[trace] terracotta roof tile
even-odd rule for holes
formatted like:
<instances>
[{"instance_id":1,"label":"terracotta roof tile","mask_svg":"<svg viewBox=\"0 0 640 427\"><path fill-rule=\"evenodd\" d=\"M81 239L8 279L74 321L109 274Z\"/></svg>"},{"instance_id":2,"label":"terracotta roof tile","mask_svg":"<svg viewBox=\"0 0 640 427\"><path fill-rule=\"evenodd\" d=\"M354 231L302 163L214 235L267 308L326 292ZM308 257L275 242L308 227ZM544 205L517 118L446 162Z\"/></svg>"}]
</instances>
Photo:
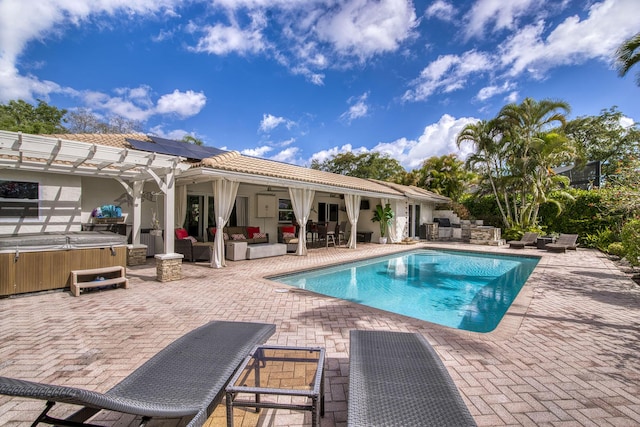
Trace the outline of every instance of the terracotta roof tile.
<instances>
[{"instance_id":1,"label":"terracotta roof tile","mask_svg":"<svg viewBox=\"0 0 640 427\"><path fill-rule=\"evenodd\" d=\"M144 134L131 133L129 134L60 134L40 135L42 136L89 143L110 146L120 148L131 148L131 146L125 139L133 139L148 142L154 142Z\"/></svg>"},{"instance_id":2,"label":"terracotta roof tile","mask_svg":"<svg viewBox=\"0 0 640 427\"><path fill-rule=\"evenodd\" d=\"M221 155L205 159L192 167L207 167L219 170L271 177L282 179L349 189L386 194L390 196L401 196L402 194L390 187L364 179L326 172L304 167L266 159L244 156L237 152L229 152Z\"/></svg>"}]
</instances>

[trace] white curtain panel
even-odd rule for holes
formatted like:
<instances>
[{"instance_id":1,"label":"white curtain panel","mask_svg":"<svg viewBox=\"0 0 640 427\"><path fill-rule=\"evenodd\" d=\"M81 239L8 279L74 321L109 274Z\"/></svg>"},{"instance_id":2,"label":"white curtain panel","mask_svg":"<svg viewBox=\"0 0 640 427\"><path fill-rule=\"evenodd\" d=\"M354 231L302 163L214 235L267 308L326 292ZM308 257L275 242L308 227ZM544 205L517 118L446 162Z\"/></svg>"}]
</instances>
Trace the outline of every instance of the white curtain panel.
<instances>
[{"instance_id":1,"label":"white curtain panel","mask_svg":"<svg viewBox=\"0 0 640 427\"><path fill-rule=\"evenodd\" d=\"M213 268L221 268L226 266L224 250L224 245L223 230L231 214L236 197L239 183L222 179L213 181L214 204L214 208L216 220L216 233L214 241L214 248L210 266Z\"/></svg>"},{"instance_id":2,"label":"white curtain panel","mask_svg":"<svg viewBox=\"0 0 640 427\"><path fill-rule=\"evenodd\" d=\"M311 206L315 196L315 191L309 189L289 188L289 192L293 210L299 226L298 245L296 252L296 255L301 256L307 255L306 240L306 225L310 215Z\"/></svg>"},{"instance_id":3,"label":"white curtain panel","mask_svg":"<svg viewBox=\"0 0 640 427\"><path fill-rule=\"evenodd\" d=\"M348 248L355 249L356 247L357 233L357 225L359 218L361 196L352 194L345 194L345 204L348 217L351 227L350 234L348 242Z\"/></svg>"},{"instance_id":4,"label":"white curtain panel","mask_svg":"<svg viewBox=\"0 0 640 427\"><path fill-rule=\"evenodd\" d=\"M187 204L187 185L180 185L176 186L175 193L175 228L182 228L184 224L186 218Z\"/></svg>"},{"instance_id":5,"label":"white curtain panel","mask_svg":"<svg viewBox=\"0 0 640 427\"><path fill-rule=\"evenodd\" d=\"M247 197L236 197L236 216L237 226L248 226L247 221L248 201Z\"/></svg>"}]
</instances>

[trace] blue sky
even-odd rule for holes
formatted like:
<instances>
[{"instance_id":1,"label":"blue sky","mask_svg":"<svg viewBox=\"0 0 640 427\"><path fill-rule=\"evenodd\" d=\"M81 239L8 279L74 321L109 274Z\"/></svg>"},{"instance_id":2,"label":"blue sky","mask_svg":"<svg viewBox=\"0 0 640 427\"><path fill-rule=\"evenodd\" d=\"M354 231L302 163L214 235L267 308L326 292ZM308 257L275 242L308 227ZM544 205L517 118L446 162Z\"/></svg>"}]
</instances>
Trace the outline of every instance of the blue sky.
<instances>
[{"instance_id":1,"label":"blue sky","mask_svg":"<svg viewBox=\"0 0 640 427\"><path fill-rule=\"evenodd\" d=\"M381 151L397 159L410 171L431 156L455 153L464 159L470 147L456 148L455 137L468 122L493 118L504 105L529 97L561 99L573 106L570 118L596 114L615 105L631 120L640 122L640 88L635 83L634 69L625 79L617 76L612 55L621 42L639 31L638 0L529 0L421 1L399 0L39 0L0 0L0 101L42 99L62 109L86 108L105 118L115 114L142 122L146 133L178 139L189 133L216 147L302 165L345 151Z\"/></svg>"}]
</instances>

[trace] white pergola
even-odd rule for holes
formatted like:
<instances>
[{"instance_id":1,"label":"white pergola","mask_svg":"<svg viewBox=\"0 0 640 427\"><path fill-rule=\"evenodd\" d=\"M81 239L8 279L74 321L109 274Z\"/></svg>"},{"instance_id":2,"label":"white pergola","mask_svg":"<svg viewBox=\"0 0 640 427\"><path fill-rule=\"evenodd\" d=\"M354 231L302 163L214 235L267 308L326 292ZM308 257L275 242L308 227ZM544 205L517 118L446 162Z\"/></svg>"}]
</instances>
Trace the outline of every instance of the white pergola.
<instances>
[{"instance_id":1,"label":"white pergola","mask_svg":"<svg viewBox=\"0 0 640 427\"><path fill-rule=\"evenodd\" d=\"M133 199L132 241L135 245L140 243L141 210L142 194L144 182L153 180L164 194L164 230L171 230L174 226L174 209L176 177L190 166L181 162L185 159L180 157L124 148L61 139L57 138L4 131L0 131L0 169L11 169L25 171L46 172L116 179ZM164 254L174 253L174 239L164 239Z\"/></svg>"}]
</instances>

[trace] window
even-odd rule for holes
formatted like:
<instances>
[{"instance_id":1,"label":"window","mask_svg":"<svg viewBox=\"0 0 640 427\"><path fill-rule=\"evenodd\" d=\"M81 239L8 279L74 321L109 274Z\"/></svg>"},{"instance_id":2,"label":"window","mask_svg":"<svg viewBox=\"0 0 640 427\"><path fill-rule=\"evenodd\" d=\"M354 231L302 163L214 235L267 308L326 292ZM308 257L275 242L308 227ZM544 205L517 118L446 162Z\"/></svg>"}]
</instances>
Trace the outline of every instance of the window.
<instances>
[{"instance_id":1,"label":"window","mask_svg":"<svg viewBox=\"0 0 640 427\"><path fill-rule=\"evenodd\" d=\"M39 218L39 184L35 182L9 181L0 180L0 217L5 218Z\"/></svg>"},{"instance_id":2,"label":"window","mask_svg":"<svg viewBox=\"0 0 640 427\"><path fill-rule=\"evenodd\" d=\"M278 208L278 222L287 223L292 223L294 219L294 215L292 205L290 199L279 199Z\"/></svg>"}]
</instances>

